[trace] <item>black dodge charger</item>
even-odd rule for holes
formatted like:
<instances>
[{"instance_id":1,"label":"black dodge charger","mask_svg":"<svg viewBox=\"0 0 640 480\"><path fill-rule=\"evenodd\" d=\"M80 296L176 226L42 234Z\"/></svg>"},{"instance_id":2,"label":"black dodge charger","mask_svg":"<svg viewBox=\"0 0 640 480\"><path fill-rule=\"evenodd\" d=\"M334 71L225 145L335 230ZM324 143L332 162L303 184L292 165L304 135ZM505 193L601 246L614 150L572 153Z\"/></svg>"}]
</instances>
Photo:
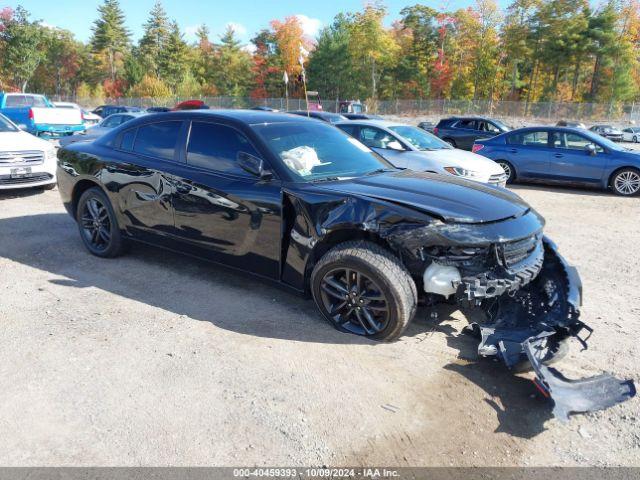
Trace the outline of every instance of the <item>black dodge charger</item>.
<instances>
[{"instance_id":1,"label":"black dodge charger","mask_svg":"<svg viewBox=\"0 0 640 480\"><path fill-rule=\"evenodd\" d=\"M448 302L481 310L485 320L468 328L480 339L479 354L500 356L510 367L528 358L536 370L541 387L550 392L558 380L543 364L560 350L561 341L587 327L578 319L581 291L578 273L563 260L553 243L543 236L544 219L516 195L506 190L453 177L397 170L372 151L333 126L294 115L248 111L193 111L155 114L136 119L91 143L76 143L59 151L58 187L65 206L77 222L83 243L92 254L102 257L118 257L132 240L190 254L265 277L302 292L310 292L322 315L338 329L379 340L391 340L400 336L415 314L418 303ZM555 397L558 414L572 410ZM618 396L609 396L599 408L622 400ZM606 377L602 381L621 385L614 377Z\"/></svg>"}]
</instances>

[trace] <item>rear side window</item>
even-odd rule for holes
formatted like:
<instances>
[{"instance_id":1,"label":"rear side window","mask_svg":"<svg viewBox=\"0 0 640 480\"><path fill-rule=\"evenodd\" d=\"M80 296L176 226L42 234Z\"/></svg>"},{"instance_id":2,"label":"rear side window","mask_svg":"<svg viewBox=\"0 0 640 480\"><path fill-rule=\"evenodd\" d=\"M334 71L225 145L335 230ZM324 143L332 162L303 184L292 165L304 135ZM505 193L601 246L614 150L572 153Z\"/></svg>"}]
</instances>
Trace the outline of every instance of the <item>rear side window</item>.
<instances>
[{"instance_id":1,"label":"rear side window","mask_svg":"<svg viewBox=\"0 0 640 480\"><path fill-rule=\"evenodd\" d=\"M465 119L458 121L455 125L456 128L471 129L475 130L477 124L476 120L472 119Z\"/></svg>"},{"instance_id":2,"label":"rear side window","mask_svg":"<svg viewBox=\"0 0 640 480\"><path fill-rule=\"evenodd\" d=\"M548 131L533 131L524 133L510 135L507 140L508 144L516 145L531 146L548 147Z\"/></svg>"},{"instance_id":3,"label":"rear side window","mask_svg":"<svg viewBox=\"0 0 640 480\"><path fill-rule=\"evenodd\" d=\"M125 131L121 135L120 149L129 151L133 150L134 142L136 135L137 129L136 128Z\"/></svg>"},{"instance_id":4,"label":"rear side window","mask_svg":"<svg viewBox=\"0 0 640 480\"><path fill-rule=\"evenodd\" d=\"M211 170L245 176L250 176L247 172L237 165L237 157L239 152L247 153L257 157L260 157L248 140L244 135L233 128L223 125L200 122L192 122L187 153L187 164Z\"/></svg>"},{"instance_id":5,"label":"rear side window","mask_svg":"<svg viewBox=\"0 0 640 480\"><path fill-rule=\"evenodd\" d=\"M182 123L181 121L168 121L149 124L139 127L138 132L136 136L133 150L137 153L156 157L169 160L173 160L177 141Z\"/></svg>"},{"instance_id":6,"label":"rear side window","mask_svg":"<svg viewBox=\"0 0 640 480\"><path fill-rule=\"evenodd\" d=\"M338 128L339 128L349 135L354 136L358 127L357 126L349 125L339 125Z\"/></svg>"}]
</instances>

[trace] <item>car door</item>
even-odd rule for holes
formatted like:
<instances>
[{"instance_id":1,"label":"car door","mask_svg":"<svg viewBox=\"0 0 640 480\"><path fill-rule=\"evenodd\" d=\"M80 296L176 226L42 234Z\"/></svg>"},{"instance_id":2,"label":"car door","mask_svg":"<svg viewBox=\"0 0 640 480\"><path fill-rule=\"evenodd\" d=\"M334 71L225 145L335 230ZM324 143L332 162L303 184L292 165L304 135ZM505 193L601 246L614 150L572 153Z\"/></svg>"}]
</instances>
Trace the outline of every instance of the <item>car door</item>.
<instances>
[{"instance_id":1,"label":"car door","mask_svg":"<svg viewBox=\"0 0 640 480\"><path fill-rule=\"evenodd\" d=\"M262 179L242 169L238 163L238 154L243 153L257 158L261 156L244 133L232 126L225 124L194 120L190 125L183 154L186 159L175 179L174 185L173 204L177 234L197 253L213 260L271 278L279 278L282 201L280 180L276 178Z\"/></svg>"},{"instance_id":2,"label":"car door","mask_svg":"<svg viewBox=\"0 0 640 480\"><path fill-rule=\"evenodd\" d=\"M475 119L462 119L452 125L453 137L457 148L468 150L470 151L476 138L480 138L478 121Z\"/></svg>"},{"instance_id":3,"label":"car door","mask_svg":"<svg viewBox=\"0 0 640 480\"><path fill-rule=\"evenodd\" d=\"M112 185L117 186L119 202L113 207L121 212L120 218L121 226L130 234L140 239L171 246L171 237L175 232L173 209L171 203L172 199L174 176L180 158L176 147L182 131L185 127L186 122L178 121L159 121L141 125L122 132L115 140L115 148L117 156L104 173L102 181L108 188Z\"/></svg>"},{"instance_id":4,"label":"car door","mask_svg":"<svg viewBox=\"0 0 640 480\"><path fill-rule=\"evenodd\" d=\"M373 150L397 168L407 168L407 159L404 154L407 149L403 142L390 132L374 126L362 125L359 132L359 141Z\"/></svg>"},{"instance_id":5,"label":"car door","mask_svg":"<svg viewBox=\"0 0 640 480\"><path fill-rule=\"evenodd\" d=\"M556 131L551 133L551 143L553 150L550 159L550 170L551 178L558 181L573 183L594 184L599 184L604 174L606 166L609 160L609 155L604 148L589 138L574 132ZM596 147L594 152L589 150L589 145Z\"/></svg>"},{"instance_id":6,"label":"car door","mask_svg":"<svg viewBox=\"0 0 640 480\"><path fill-rule=\"evenodd\" d=\"M513 132L507 136L505 158L515 167L518 178L523 179L546 179L550 177L549 166L551 150L549 146L549 131L546 129L537 129L535 130L527 130L519 132Z\"/></svg>"}]
</instances>

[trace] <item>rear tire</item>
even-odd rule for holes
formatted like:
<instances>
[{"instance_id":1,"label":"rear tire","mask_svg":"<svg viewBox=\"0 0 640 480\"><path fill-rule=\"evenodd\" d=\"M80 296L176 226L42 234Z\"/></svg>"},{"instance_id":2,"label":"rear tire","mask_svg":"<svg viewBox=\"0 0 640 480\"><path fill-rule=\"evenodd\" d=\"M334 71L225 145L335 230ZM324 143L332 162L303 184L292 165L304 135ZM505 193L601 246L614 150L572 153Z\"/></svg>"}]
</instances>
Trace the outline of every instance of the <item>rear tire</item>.
<instances>
[{"instance_id":1,"label":"rear tire","mask_svg":"<svg viewBox=\"0 0 640 480\"><path fill-rule=\"evenodd\" d=\"M509 162L505 160L497 160L496 163L498 163L503 169L507 175L507 178L506 183L509 184L514 182L515 180L515 170L512 164Z\"/></svg>"},{"instance_id":2,"label":"rear tire","mask_svg":"<svg viewBox=\"0 0 640 480\"><path fill-rule=\"evenodd\" d=\"M76 217L80 235L86 248L94 255L104 258L111 258L121 255L125 250L125 245L114 211L106 194L98 187L94 187L85 191L81 196L78 202Z\"/></svg>"},{"instance_id":3,"label":"rear tire","mask_svg":"<svg viewBox=\"0 0 640 480\"><path fill-rule=\"evenodd\" d=\"M639 141L639 137L634 135L633 138L633 143L638 143Z\"/></svg>"},{"instance_id":4,"label":"rear tire","mask_svg":"<svg viewBox=\"0 0 640 480\"><path fill-rule=\"evenodd\" d=\"M443 140L454 148L457 148L457 144L456 144L455 140L454 140L450 138L444 138Z\"/></svg>"},{"instance_id":5,"label":"rear tire","mask_svg":"<svg viewBox=\"0 0 640 480\"><path fill-rule=\"evenodd\" d=\"M314 300L321 313L334 327L343 332L351 333L382 341L393 341L401 335L415 314L417 306L417 292L415 283L401 261L389 251L374 243L365 241L353 241L338 245L325 254L315 266L311 275L311 289Z\"/></svg>"},{"instance_id":6,"label":"rear tire","mask_svg":"<svg viewBox=\"0 0 640 480\"><path fill-rule=\"evenodd\" d=\"M632 168L623 168L614 175L611 180L611 186L613 190L617 195L630 197L640 194L640 171Z\"/></svg>"}]
</instances>

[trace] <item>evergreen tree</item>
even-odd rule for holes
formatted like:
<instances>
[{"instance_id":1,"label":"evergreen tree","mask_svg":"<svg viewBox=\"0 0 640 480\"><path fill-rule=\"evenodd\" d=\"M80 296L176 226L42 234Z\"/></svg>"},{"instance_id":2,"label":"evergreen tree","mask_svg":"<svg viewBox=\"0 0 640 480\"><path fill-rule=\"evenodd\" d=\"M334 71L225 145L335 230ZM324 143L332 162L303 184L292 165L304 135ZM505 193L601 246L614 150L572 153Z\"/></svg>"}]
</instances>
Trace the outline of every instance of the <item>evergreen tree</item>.
<instances>
[{"instance_id":1,"label":"evergreen tree","mask_svg":"<svg viewBox=\"0 0 640 480\"><path fill-rule=\"evenodd\" d=\"M115 81L124 56L128 50L130 45L130 33L125 24L125 17L123 12L120 7L118 0L104 0L104 3L98 7L99 17L94 23L92 29L93 34L91 39L90 44L94 53L105 55L108 67L108 72L112 81Z\"/></svg>"},{"instance_id":2,"label":"evergreen tree","mask_svg":"<svg viewBox=\"0 0 640 480\"><path fill-rule=\"evenodd\" d=\"M146 69L152 72L158 77L160 77L160 69L161 57L165 48L168 44L171 33L170 30L171 26L165 10L160 0L157 0L152 9L148 19L144 26L144 32L139 44L139 52L143 63Z\"/></svg>"},{"instance_id":3,"label":"evergreen tree","mask_svg":"<svg viewBox=\"0 0 640 480\"><path fill-rule=\"evenodd\" d=\"M158 62L158 77L161 79L174 90L183 79L187 73L190 62L190 54L188 46L185 42L179 28L178 24L174 21L170 26L170 32L167 38L166 44L159 53Z\"/></svg>"}]
</instances>

